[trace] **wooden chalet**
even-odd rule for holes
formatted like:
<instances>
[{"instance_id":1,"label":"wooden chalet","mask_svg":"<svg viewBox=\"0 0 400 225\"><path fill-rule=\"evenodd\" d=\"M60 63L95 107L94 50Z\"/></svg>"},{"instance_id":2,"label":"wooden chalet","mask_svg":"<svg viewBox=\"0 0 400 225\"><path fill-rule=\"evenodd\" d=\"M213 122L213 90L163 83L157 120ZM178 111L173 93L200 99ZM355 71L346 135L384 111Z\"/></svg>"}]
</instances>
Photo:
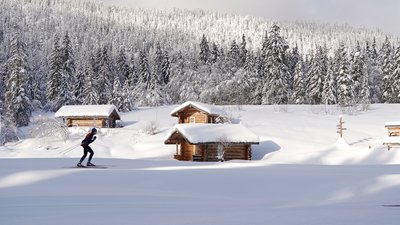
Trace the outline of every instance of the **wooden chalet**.
<instances>
[{"instance_id":1,"label":"wooden chalet","mask_svg":"<svg viewBox=\"0 0 400 225\"><path fill-rule=\"evenodd\" d=\"M251 148L251 144L259 144L259 138L253 133L241 124L177 124L171 131L165 140L165 144L176 144L176 150L175 159L189 161L220 161L237 159L250 160L252 155Z\"/></svg>"},{"instance_id":2,"label":"wooden chalet","mask_svg":"<svg viewBox=\"0 0 400 225\"><path fill-rule=\"evenodd\" d=\"M384 127L388 129L388 136L384 138L384 140L383 144L386 145L387 145L389 151L391 148L392 147L400 147L400 122L387 122Z\"/></svg>"},{"instance_id":3,"label":"wooden chalet","mask_svg":"<svg viewBox=\"0 0 400 225\"><path fill-rule=\"evenodd\" d=\"M68 127L76 127L74 126L83 127L93 127L108 128L112 128L116 127L117 121L121 119L120 115L117 109L114 105L67 105L61 107L55 114L55 118L61 118L65 122Z\"/></svg>"},{"instance_id":4,"label":"wooden chalet","mask_svg":"<svg viewBox=\"0 0 400 225\"><path fill-rule=\"evenodd\" d=\"M215 106L202 103L189 101L181 105L176 108L171 112L171 116L178 117L178 124L187 123L216 123L221 122L222 116L226 113L222 110L221 110Z\"/></svg>"},{"instance_id":5,"label":"wooden chalet","mask_svg":"<svg viewBox=\"0 0 400 225\"><path fill-rule=\"evenodd\" d=\"M176 144L176 153L174 158L178 160L191 161L219 161L239 159L244 160L251 160L252 155L251 144L259 144L259 138L252 132L241 124L228 124L216 123L222 121L221 117L224 113L223 111L214 106L195 102L186 102L172 111L170 115L178 117L178 122L167 136L164 142L166 144Z\"/></svg>"}]
</instances>

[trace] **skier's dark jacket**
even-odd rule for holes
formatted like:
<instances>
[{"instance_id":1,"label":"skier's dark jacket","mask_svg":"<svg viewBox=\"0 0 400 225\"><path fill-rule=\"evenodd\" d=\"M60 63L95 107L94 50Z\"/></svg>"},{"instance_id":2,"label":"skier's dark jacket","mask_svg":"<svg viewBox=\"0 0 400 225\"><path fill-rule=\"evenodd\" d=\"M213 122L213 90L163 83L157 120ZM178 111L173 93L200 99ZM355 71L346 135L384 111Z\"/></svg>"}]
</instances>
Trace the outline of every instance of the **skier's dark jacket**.
<instances>
[{"instance_id":1,"label":"skier's dark jacket","mask_svg":"<svg viewBox=\"0 0 400 225\"><path fill-rule=\"evenodd\" d=\"M83 140L82 139L81 146L87 146L91 143L97 138L92 136L96 135L92 132L90 132L90 134L89 132Z\"/></svg>"}]
</instances>

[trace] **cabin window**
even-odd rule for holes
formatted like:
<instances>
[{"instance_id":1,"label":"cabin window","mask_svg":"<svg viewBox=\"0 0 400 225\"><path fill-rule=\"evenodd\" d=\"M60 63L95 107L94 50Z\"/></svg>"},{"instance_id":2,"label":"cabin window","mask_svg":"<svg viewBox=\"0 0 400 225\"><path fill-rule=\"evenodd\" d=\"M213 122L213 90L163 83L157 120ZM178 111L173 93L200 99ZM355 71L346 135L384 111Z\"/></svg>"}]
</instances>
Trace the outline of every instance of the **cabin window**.
<instances>
[{"instance_id":1,"label":"cabin window","mask_svg":"<svg viewBox=\"0 0 400 225\"><path fill-rule=\"evenodd\" d=\"M190 117L189 120L190 123L195 123L196 121L195 122L195 117Z\"/></svg>"}]
</instances>

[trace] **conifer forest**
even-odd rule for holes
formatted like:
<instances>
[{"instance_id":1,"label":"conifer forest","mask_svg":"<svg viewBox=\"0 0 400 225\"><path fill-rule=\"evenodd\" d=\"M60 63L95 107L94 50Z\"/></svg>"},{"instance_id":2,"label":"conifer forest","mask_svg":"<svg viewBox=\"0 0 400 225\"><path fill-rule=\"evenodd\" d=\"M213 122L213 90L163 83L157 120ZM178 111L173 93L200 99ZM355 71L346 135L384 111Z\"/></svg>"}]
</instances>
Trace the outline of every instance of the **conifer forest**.
<instances>
[{"instance_id":1,"label":"conifer forest","mask_svg":"<svg viewBox=\"0 0 400 225\"><path fill-rule=\"evenodd\" d=\"M106 6L94 1L74 0L0 0L0 130L1 142L15 138L15 128L28 125L32 111L57 111L62 105L81 104L114 104L122 113L140 106L155 106L181 103L189 100L221 105L262 104L285 105L291 104L336 105L343 107L357 107L362 110L367 110L370 103L400 103L400 50L399 37L379 31L345 25L295 21L289 22L272 21L262 18L239 16L199 10L149 10Z\"/></svg>"}]
</instances>

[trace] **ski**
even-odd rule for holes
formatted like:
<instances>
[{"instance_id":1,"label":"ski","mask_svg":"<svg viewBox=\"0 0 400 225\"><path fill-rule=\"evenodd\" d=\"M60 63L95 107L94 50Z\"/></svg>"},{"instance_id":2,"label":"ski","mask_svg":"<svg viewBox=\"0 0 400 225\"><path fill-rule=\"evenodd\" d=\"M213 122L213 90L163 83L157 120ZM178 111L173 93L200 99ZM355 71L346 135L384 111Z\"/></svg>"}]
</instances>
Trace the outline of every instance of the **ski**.
<instances>
[{"instance_id":1,"label":"ski","mask_svg":"<svg viewBox=\"0 0 400 225\"><path fill-rule=\"evenodd\" d=\"M64 168L75 168L90 169L105 169L109 168L107 166L97 165L95 166L77 166L63 167Z\"/></svg>"},{"instance_id":2,"label":"ski","mask_svg":"<svg viewBox=\"0 0 400 225\"><path fill-rule=\"evenodd\" d=\"M387 204L385 205L381 205L384 207L400 207L400 204Z\"/></svg>"}]
</instances>

